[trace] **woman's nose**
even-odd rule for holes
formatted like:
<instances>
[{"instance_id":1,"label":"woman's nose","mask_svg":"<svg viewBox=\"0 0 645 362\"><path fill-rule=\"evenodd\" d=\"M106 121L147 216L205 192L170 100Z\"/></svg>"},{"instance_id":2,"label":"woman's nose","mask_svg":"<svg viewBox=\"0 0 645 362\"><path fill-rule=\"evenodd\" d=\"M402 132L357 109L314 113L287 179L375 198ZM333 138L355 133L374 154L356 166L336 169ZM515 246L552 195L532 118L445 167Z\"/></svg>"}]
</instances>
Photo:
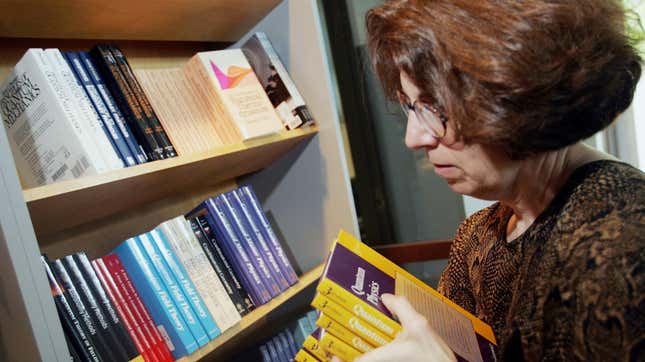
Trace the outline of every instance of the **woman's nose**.
<instances>
[{"instance_id":1,"label":"woman's nose","mask_svg":"<svg viewBox=\"0 0 645 362\"><path fill-rule=\"evenodd\" d=\"M438 147L439 142L435 136L429 131L424 128L418 121L414 112L409 112L408 114L406 131L405 136L405 142L406 146L410 149L416 149L424 147Z\"/></svg>"}]
</instances>

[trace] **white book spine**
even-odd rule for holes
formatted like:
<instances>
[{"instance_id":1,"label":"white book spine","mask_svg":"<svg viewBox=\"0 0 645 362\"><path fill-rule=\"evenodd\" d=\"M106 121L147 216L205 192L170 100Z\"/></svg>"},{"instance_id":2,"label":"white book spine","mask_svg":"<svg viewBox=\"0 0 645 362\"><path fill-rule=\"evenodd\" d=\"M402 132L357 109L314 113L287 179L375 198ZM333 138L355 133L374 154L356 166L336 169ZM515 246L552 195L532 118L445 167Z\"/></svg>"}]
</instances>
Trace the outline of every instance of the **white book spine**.
<instances>
[{"instance_id":1,"label":"white book spine","mask_svg":"<svg viewBox=\"0 0 645 362\"><path fill-rule=\"evenodd\" d=\"M63 84L63 86L70 99L82 126L87 130L89 139L97 150L107 169L119 169L124 167L123 162L114 149L109 140L99 116L94 109L85 93L81 88L67 62L64 58L59 49L55 48L45 49L45 54L54 68Z\"/></svg>"},{"instance_id":2,"label":"white book spine","mask_svg":"<svg viewBox=\"0 0 645 362\"><path fill-rule=\"evenodd\" d=\"M95 143L92 139L90 135L89 125L81 121L79 113L73 102L71 93L60 73L50 60L48 56L43 49L38 49L37 56L42 67L50 83L54 90L56 96L60 101L67 119L73 127L78 138L88 154L90 161L96 168L99 173L104 172L108 169L105 161L101 155Z\"/></svg>"},{"instance_id":3,"label":"white book spine","mask_svg":"<svg viewBox=\"0 0 645 362\"><path fill-rule=\"evenodd\" d=\"M24 188L28 188L96 173L96 169L89 160L89 155L81 143L74 126L69 121L61 103L50 81L53 75L45 72L41 56L42 49L29 49L17 64L0 88L0 111L14 157Z\"/></svg>"},{"instance_id":4,"label":"white book spine","mask_svg":"<svg viewBox=\"0 0 645 362\"><path fill-rule=\"evenodd\" d=\"M235 306L228 295L222 283L209 262L202 249L185 219L180 216L161 225L168 229L174 240L170 242L173 249L181 249L186 261L180 259L184 264L188 273L216 322L218 326L223 331L236 324L241 318ZM190 265L191 271L188 271L188 265ZM165 233L167 229L162 229Z\"/></svg>"}]
</instances>

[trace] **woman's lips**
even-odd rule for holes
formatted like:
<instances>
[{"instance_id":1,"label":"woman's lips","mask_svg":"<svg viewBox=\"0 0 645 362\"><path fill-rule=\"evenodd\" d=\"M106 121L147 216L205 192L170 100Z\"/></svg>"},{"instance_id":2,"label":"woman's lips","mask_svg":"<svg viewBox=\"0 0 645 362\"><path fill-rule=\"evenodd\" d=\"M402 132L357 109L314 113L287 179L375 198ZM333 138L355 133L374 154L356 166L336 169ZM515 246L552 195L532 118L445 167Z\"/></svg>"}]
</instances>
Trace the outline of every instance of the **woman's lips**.
<instances>
[{"instance_id":1,"label":"woman's lips","mask_svg":"<svg viewBox=\"0 0 645 362\"><path fill-rule=\"evenodd\" d=\"M448 164L441 164L433 163L435 173L442 177L447 178L455 175L457 169L454 165Z\"/></svg>"}]
</instances>

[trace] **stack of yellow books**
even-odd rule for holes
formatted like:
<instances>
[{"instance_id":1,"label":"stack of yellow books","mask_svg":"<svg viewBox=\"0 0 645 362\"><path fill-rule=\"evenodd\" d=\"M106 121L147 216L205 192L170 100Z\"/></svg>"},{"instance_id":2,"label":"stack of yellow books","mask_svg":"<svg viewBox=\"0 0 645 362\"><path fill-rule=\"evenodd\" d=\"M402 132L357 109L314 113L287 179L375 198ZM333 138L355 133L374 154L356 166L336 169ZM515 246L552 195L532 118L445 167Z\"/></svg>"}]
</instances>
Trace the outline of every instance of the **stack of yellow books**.
<instances>
[{"instance_id":1,"label":"stack of yellow books","mask_svg":"<svg viewBox=\"0 0 645 362\"><path fill-rule=\"evenodd\" d=\"M333 354L346 361L351 361L363 354L394 340L402 328L381 301L381 295L385 293L405 296L416 310L426 318L434 330L439 334L460 360L474 362L495 360L495 339L491 327L440 294L435 290L347 233L342 230L333 245L317 289L317 293L311 304L320 313L316 323L319 328L306 340L300 353L296 356L295 361L312 361L311 357L328 362Z\"/></svg>"}]
</instances>

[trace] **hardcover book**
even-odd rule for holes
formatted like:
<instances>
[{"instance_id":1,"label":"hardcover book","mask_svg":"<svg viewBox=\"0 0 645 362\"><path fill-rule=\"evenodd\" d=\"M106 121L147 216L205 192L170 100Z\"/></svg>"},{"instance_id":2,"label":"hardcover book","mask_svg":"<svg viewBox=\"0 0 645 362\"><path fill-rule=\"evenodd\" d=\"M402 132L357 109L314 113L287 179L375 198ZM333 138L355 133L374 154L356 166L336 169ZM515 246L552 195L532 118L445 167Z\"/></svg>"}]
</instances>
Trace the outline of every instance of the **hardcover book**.
<instances>
[{"instance_id":1,"label":"hardcover book","mask_svg":"<svg viewBox=\"0 0 645 362\"><path fill-rule=\"evenodd\" d=\"M138 241L134 238L130 238L119 245L114 251L118 256L126 270L129 277L144 301L152 317L164 335L168 337L167 342L174 358L178 359L197 350L198 345L187 325L164 284L158 274L148 260Z\"/></svg>"},{"instance_id":2,"label":"hardcover book","mask_svg":"<svg viewBox=\"0 0 645 362\"><path fill-rule=\"evenodd\" d=\"M137 350L146 361L150 360L154 361L159 359L153 357L155 353L150 350L152 349L150 340L146 337L141 328L141 324L135 318L129 305L125 300L107 269L102 259L98 258L91 262L93 268L105 291L115 308L127 332L130 336Z\"/></svg>"},{"instance_id":3,"label":"hardcover book","mask_svg":"<svg viewBox=\"0 0 645 362\"><path fill-rule=\"evenodd\" d=\"M243 300L241 292L245 292L243 288L219 245L215 239L210 225L203 215L196 218L189 219L188 221L191 227L193 234L199 242L213 269L217 274L221 281L227 294L233 303L240 316L246 315L249 311ZM253 307L251 301L247 293L247 299L249 303L249 307Z\"/></svg>"},{"instance_id":4,"label":"hardcover book","mask_svg":"<svg viewBox=\"0 0 645 362\"><path fill-rule=\"evenodd\" d=\"M105 47L111 52L119 68L124 76L126 81L132 90L135 98L141 106L144 115L151 126L158 143L163 148L165 157L168 158L178 156L169 138L160 122L145 93L144 93L125 56L119 47L113 44L107 45L98 45L98 47Z\"/></svg>"},{"instance_id":5,"label":"hardcover book","mask_svg":"<svg viewBox=\"0 0 645 362\"><path fill-rule=\"evenodd\" d=\"M242 45L242 49L249 62L281 120L285 128L289 130L297 128L305 124L309 125L314 123L313 117L294 83L277 54L265 33L261 32L257 32Z\"/></svg>"},{"instance_id":6,"label":"hardcover book","mask_svg":"<svg viewBox=\"0 0 645 362\"><path fill-rule=\"evenodd\" d=\"M122 295L124 302L130 309L135 322L139 327L138 329L150 347L150 353L156 359L160 361L173 361L174 359L171 353L175 348L165 328L162 324L156 324L129 276L119 258L118 255L111 253L97 260L98 264L104 268L106 274L110 280L113 280L119 293Z\"/></svg>"},{"instance_id":7,"label":"hardcover book","mask_svg":"<svg viewBox=\"0 0 645 362\"><path fill-rule=\"evenodd\" d=\"M303 348L309 353L316 357L319 361L327 362L331 361L332 355L327 351L322 348L320 344L320 339L322 331L322 328L317 328L306 338L303 344Z\"/></svg>"},{"instance_id":8,"label":"hardcover book","mask_svg":"<svg viewBox=\"0 0 645 362\"><path fill-rule=\"evenodd\" d=\"M176 280L182 291L189 303L197 319L202 326L209 338L213 339L218 336L221 332L197 289L181 263L170 246L167 236L159 229L154 229L149 232L153 239L153 243L157 250L161 255L166 265L169 269Z\"/></svg>"},{"instance_id":9,"label":"hardcover book","mask_svg":"<svg viewBox=\"0 0 645 362\"><path fill-rule=\"evenodd\" d=\"M278 132L282 128L282 124L251 67L240 49L198 52L186 65L188 72L198 73L208 80L207 87L211 88L217 96L215 100L225 111L227 116L235 125L244 140Z\"/></svg>"},{"instance_id":10,"label":"hardcover book","mask_svg":"<svg viewBox=\"0 0 645 362\"><path fill-rule=\"evenodd\" d=\"M241 318L220 279L212 267L199 242L190 229L187 222L181 215L161 224L159 227L167 238L168 243L181 263L185 268L187 274L194 284L197 291L202 298L206 307L211 314L218 328L223 331L231 327L238 322Z\"/></svg>"},{"instance_id":11,"label":"hardcover book","mask_svg":"<svg viewBox=\"0 0 645 362\"><path fill-rule=\"evenodd\" d=\"M254 264L263 282L272 298L280 294L281 290L263 252L261 252L258 244L253 236L252 231L248 223L239 204L234 202L235 196L234 192L230 192L215 196L221 201L224 211L230 222L234 231L245 248L248 254L250 259Z\"/></svg>"},{"instance_id":12,"label":"hardcover book","mask_svg":"<svg viewBox=\"0 0 645 362\"><path fill-rule=\"evenodd\" d=\"M316 323L316 325L337 337L360 352L365 353L374 349L374 346L365 341L364 339L359 337L340 323L336 321L324 314L321 314Z\"/></svg>"},{"instance_id":13,"label":"hardcover book","mask_svg":"<svg viewBox=\"0 0 645 362\"><path fill-rule=\"evenodd\" d=\"M91 57L101 77L105 82L115 100L118 107L124 116L131 130L133 131L138 143L143 147L148 160L157 160L166 158L165 151L162 145L160 145L155 134L155 130L146 116L142 108L126 78L109 49L105 45L94 46L90 52Z\"/></svg>"},{"instance_id":14,"label":"hardcover book","mask_svg":"<svg viewBox=\"0 0 645 362\"><path fill-rule=\"evenodd\" d=\"M119 154L119 152L111 137L112 130L108 129L108 125L103 122L93 108L82 87L78 82L72 70L59 49L56 48L44 49L45 56L48 58L50 64L58 76L63 86L64 91L71 101L72 107L80 125L87 131L87 139L97 151L99 156L103 161L108 169L119 169L124 167L124 163Z\"/></svg>"},{"instance_id":15,"label":"hardcover book","mask_svg":"<svg viewBox=\"0 0 645 362\"><path fill-rule=\"evenodd\" d=\"M85 85L89 93L94 88L99 96L96 100L96 105L98 109L103 104L114 122L117 129L115 133L121 136L121 140L117 142L128 164L131 165L139 163L145 163L147 160L144 152L142 148L135 139L121 111L119 110L113 97L109 91L103 79L99 74L93 61L87 52L70 53L68 55L69 59L73 59L78 58L78 62L80 66L79 72L85 71L89 81L84 80ZM134 157L134 163L127 157Z\"/></svg>"},{"instance_id":16,"label":"hardcover book","mask_svg":"<svg viewBox=\"0 0 645 362\"><path fill-rule=\"evenodd\" d=\"M50 266L48 259L43 255L41 260L47 276L58 314L61 320L63 329L71 344L75 352L82 357L84 361L101 361L98 352L84 329L78 315L73 310L70 303L67 298L63 289L55 278Z\"/></svg>"},{"instance_id":17,"label":"hardcover book","mask_svg":"<svg viewBox=\"0 0 645 362\"><path fill-rule=\"evenodd\" d=\"M298 351L293 360L296 362L318 362L318 359L317 359L305 350L303 349L302 349Z\"/></svg>"},{"instance_id":18,"label":"hardcover book","mask_svg":"<svg viewBox=\"0 0 645 362\"><path fill-rule=\"evenodd\" d=\"M252 188L248 185L241 186L238 192L248 204L251 216L257 225L261 227L260 231L268 243L268 246L274 256L282 274L290 285L297 283L298 277L282 245L281 241L277 236L272 227L263 209L261 204Z\"/></svg>"},{"instance_id":19,"label":"hardcover book","mask_svg":"<svg viewBox=\"0 0 645 362\"><path fill-rule=\"evenodd\" d=\"M188 217L197 216L202 213L214 228L217 239L221 246L226 258L231 264L243 287L249 294L254 305L258 306L264 304L269 301L271 297L256 267L249 257L246 249L234 230L231 222L225 213L222 203L215 198L209 198L194 210L189 213Z\"/></svg>"},{"instance_id":20,"label":"hardcover book","mask_svg":"<svg viewBox=\"0 0 645 362\"><path fill-rule=\"evenodd\" d=\"M321 329L321 336L319 341L321 348L333 355L337 356L343 360L350 362L359 357L362 353L325 330Z\"/></svg>"},{"instance_id":21,"label":"hardcover book","mask_svg":"<svg viewBox=\"0 0 645 362\"><path fill-rule=\"evenodd\" d=\"M137 164L130 152L124 139L118 130L114 121L107 108L93 84L76 53L69 52L62 55L68 64L70 69L73 73L76 80L80 96L84 99L83 104L88 108L87 112L103 122L106 131L108 131L111 143L116 149L120 158L129 166Z\"/></svg>"},{"instance_id":22,"label":"hardcover book","mask_svg":"<svg viewBox=\"0 0 645 362\"><path fill-rule=\"evenodd\" d=\"M381 301L381 294L386 293L405 296L416 310L425 317L433 328L460 359L464 361L493 361L496 342L491 327L451 301L406 271L342 230L333 245L317 290L319 294L316 298L326 297L327 301L323 303L316 301L316 305L320 306L324 304L352 313L361 322L372 327L391 339L402 329ZM325 314L334 320L330 309Z\"/></svg>"},{"instance_id":23,"label":"hardcover book","mask_svg":"<svg viewBox=\"0 0 645 362\"><path fill-rule=\"evenodd\" d=\"M90 157L73 125L67 116L51 82L53 74L45 72L46 68L43 64L42 50L29 48L0 87L0 112L23 188L29 188L67 179L77 178L85 175L97 173L97 168L90 163Z\"/></svg>"}]
</instances>

